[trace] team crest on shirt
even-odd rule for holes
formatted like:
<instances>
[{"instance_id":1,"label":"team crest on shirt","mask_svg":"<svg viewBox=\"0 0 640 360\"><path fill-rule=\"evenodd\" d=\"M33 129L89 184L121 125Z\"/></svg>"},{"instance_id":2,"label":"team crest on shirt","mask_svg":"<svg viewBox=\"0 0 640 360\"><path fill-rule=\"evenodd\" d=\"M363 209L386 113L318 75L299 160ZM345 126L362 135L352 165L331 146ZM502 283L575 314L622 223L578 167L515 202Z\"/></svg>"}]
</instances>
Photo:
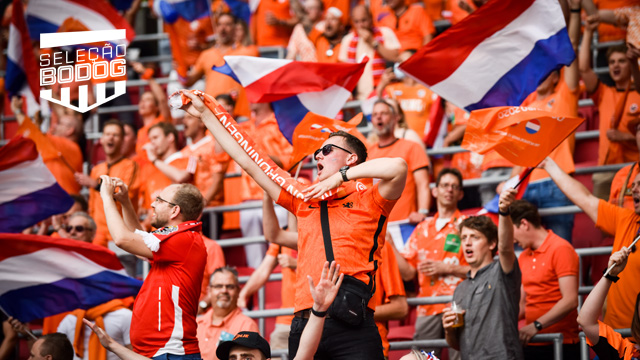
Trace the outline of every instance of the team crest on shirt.
<instances>
[{"instance_id":1,"label":"team crest on shirt","mask_svg":"<svg viewBox=\"0 0 640 360\"><path fill-rule=\"evenodd\" d=\"M167 226L169 227L164 227L160 229L156 230L152 232L154 234L165 235L169 234L178 230L178 226Z\"/></svg>"},{"instance_id":2,"label":"team crest on shirt","mask_svg":"<svg viewBox=\"0 0 640 360\"><path fill-rule=\"evenodd\" d=\"M554 103L555 103L555 99L551 99L547 104L548 109L549 108L552 108Z\"/></svg>"},{"instance_id":3,"label":"team crest on shirt","mask_svg":"<svg viewBox=\"0 0 640 360\"><path fill-rule=\"evenodd\" d=\"M632 113L634 113L638 111L638 105L635 103L634 103L630 105L629 110Z\"/></svg>"},{"instance_id":4,"label":"team crest on shirt","mask_svg":"<svg viewBox=\"0 0 640 360\"><path fill-rule=\"evenodd\" d=\"M425 97L426 93L426 90L422 89L419 89L417 93L418 97L422 98Z\"/></svg>"}]
</instances>

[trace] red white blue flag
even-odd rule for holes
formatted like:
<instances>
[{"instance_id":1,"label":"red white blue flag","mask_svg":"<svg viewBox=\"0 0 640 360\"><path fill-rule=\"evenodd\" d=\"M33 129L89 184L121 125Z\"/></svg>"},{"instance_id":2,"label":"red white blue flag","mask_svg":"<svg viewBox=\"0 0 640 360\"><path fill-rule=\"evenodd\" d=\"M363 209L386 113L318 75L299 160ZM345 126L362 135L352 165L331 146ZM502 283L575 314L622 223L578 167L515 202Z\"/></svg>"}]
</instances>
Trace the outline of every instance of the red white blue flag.
<instances>
[{"instance_id":1,"label":"red white blue flag","mask_svg":"<svg viewBox=\"0 0 640 360\"><path fill-rule=\"evenodd\" d=\"M204 0L156 0L153 4L154 10L158 15L162 16L163 20L168 23L171 24L175 23L180 17L190 22L206 16L209 16L211 12L209 7L210 1Z\"/></svg>"},{"instance_id":2,"label":"red white blue flag","mask_svg":"<svg viewBox=\"0 0 640 360\"><path fill-rule=\"evenodd\" d=\"M305 117L310 112L329 118L335 118L350 96L364 70L367 59L360 63L353 64L339 63L333 64L295 61L244 56L225 56L225 65L218 67L213 67L214 70L232 77L236 81L244 86L249 101L256 103L271 102L282 134L292 143L293 133L296 127Z\"/></svg>"},{"instance_id":3,"label":"red white blue flag","mask_svg":"<svg viewBox=\"0 0 640 360\"><path fill-rule=\"evenodd\" d=\"M127 275L115 254L106 248L81 241L33 235L11 234L0 234L0 279L0 305L7 313L23 322L30 321L77 309L88 309L112 300L136 295L141 287L142 282Z\"/></svg>"},{"instance_id":4,"label":"red white blue flag","mask_svg":"<svg viewBox=\"0 0 640 360\"><path fill-rule=\"evenodd\" d=\"M517 106L553 71L573 62L575 55L567 30L563 13L557 0L502 0L489 2L427 44L409 59L400 65L400 69L428 87L437 94L459 107L470 111L487 107L506 106Z\"/></svg>"},{"instance_id":5,"label":"red white blue flag","mask_svg":"<svg viewBox=\"0 0 640 360\"><path fill-rule=\"evenodd\" d=\"M37 150L33 140L21 137L17 137L4 146L0 148L0 232L19 232L53 215L66 212L73 204L73 200L60 186L43 161Z\"/></svg>"}]
</instances>

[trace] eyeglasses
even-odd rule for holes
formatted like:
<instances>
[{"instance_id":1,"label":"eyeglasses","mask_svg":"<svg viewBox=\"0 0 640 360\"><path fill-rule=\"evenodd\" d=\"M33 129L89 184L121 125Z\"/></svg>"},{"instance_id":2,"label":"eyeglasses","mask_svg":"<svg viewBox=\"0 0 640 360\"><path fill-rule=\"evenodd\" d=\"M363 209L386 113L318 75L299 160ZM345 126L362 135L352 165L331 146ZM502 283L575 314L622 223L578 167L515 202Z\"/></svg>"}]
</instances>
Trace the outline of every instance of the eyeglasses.
<instances>
[{"instance_id":1,"label":"eyeglasses","mask_svg":"<svg viewBox=\"0 0 640 360\"><path fill-rule=\"evenodd\" d=\"M237 287L237 285L233 284L216 284L208 286L216 290L220 290L226 287L227 290L235 290Z\"/></svg>"},{"instance_id":2,"label":"eyeglasses","mask_svg":"<svg viewBox=\"0 0 640 360\"><path fill-rule=\"evenodd\" d=\"M164 199L159 196L156 196L155 201L158 202L164 202L169 204L173 206L179 206L176 204L171 202Z\"/></svg>"},{"instance_id":3,"label":"eyeglasses","mask_svg":"<svg viewBox=\"0 0 640 360\"><path fill-rule=\"evenodd\" d=\"M457 191L461 189L460 185L452 184L440 183L442 184L438 184L438 188L439 187L442 189L446 189L444 190L451 188L452 190Z\"/></svg>"},{"instance_id":4,"label":"eyeglasses","mask_svg":"<svg viewBox=\"0 0 640 360\"><path fill-rule=\"evenodd\" d=\"M65 229L68 232L70 232L74 230L79 233L81 233L89 229L84 227L86 226L81 225L71 226L72 225L67 225Z\"/></svg>"},{"instance_id":5,"label":"eyeglasses","mask_svg":"<svg viewBox=\"0 0 640 360\"><path fill-rule=\"evenodd\" d=\"M334 147L344 151L350 154L352 154L352 152L346 149L336 145L332 144L327 144L322 147L323 148L317 149L314 153L314 159L318 160L317 159L317 157L320 152L322 152L323 156L327 156L328 155L332 152L333 148Z\"/></svg>"}]
</instances>

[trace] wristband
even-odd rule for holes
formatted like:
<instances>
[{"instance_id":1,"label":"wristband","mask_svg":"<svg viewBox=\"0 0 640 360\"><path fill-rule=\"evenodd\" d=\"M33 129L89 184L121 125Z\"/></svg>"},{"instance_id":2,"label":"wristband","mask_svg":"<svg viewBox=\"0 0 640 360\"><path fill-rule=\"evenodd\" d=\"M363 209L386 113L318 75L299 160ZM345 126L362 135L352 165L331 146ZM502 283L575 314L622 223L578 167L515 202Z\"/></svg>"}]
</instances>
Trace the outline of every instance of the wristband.
<instances>
[{"instance_id":1,"label":"wristband","mask_svg":"<svg viewBox=\"0 0 640 360\"><path fill-rule=\"evenodd\" d=\"M575 9L571 8L570 11L572 13L579 13L581 12L581 8Z\"/></svg>"},{"instance_id":2,"label":"wristband","mask_svg":"<svg viewBox=\"0 0 640 360\"><path fill-rule=\"evenodd\" d=\"M152 78L154 73L153 69L149 68L146 68L144 72L140 75L140 78L143 80L148 80Z\"/></svg>"},{"instance_id":3,"label":"wristband","mask_svg":"<svg viewBox=\"0 0 640 360\"><path fill-rule=\"evenodd\" d=\"M543 328L542 324L538 321L536 319L533 323L535 328L539 331L541 331Z\"/></svg>"},{"instance_id":4,"label":"wristband","mask_svg":"<svg viewBox=\"0 0 640 360\"><path fill-rule=\"evenodd\" d=\"M323 312L317 311L312 307L311 310L311 312L314 316L322 318L326 316L327 315L327 311L321 311Z\"/></svg>"},{"instance_id":5,"label":"wristband","mask_svg":"<svg viewBox=\"0 0 640 360\"><path fill-rule=\"evenodd\" d=\"M603 277L609 280L614 283L616 283L620 278L617 276L609 274L606 274L606 268L603 272Z\"/></svg>"},{"instance_id":6,"label":"wristband","mask_svg":"<svg viewBox=\"0 0 640 360\"><path fill-rule=\"evenodd\" d=\"M346 173L349 169L349 166L343 166L339 171L341 174L343 182L348 182L349 180Z\"/></svg>"},{"instance_id":7,"label":"wristband","mask_svg":"<svg viewBox=\"0 0 640 360\"><path fill-rule=\"evenodd\" d=\"M429 212L429 210L427 209L419 209L418 213L419 211L419 213L424 215L427 216Z\"/></svg>"},{"instance_id":8,"label":"wristband","mask_svg":"<svg viewBox=\"0 0 640 360\"><path fill-rule=\"evenodd\" d=\"M510 215L510 211L508 208L508 210L504 212L499 209L498 214L502 216L508 216Z\"/></svg>"}]
</instances>

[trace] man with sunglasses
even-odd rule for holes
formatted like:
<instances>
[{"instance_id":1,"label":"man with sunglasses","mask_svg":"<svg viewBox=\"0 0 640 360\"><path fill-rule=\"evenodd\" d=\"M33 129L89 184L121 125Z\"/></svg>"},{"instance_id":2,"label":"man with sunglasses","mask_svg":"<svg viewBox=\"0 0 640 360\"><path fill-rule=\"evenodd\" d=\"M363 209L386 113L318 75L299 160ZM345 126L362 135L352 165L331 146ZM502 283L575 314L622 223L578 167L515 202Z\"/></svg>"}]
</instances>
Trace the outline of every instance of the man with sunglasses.
<instances>
[{"instance_id":1,"label":"man with sunglasses","mask_svg":"<svg viewBox=\"0 0 640 360\"><path fill-rule=\"evenodd\" d=\"M197 95L184 91L184 95L192 101L183 108L192 115L201 118L223 148L276 202L298 217L298 249L299 253L296 284L295 307L296 316L293 320L289 342L289 357L294 358L297 352L301 334L312 312L313 300L307 284L309 275L315 283L327 258L323 238L323 228L326 236L331 242L335 261L341 264L344 273L374 288L374 277L380 263L387 218L396 201L402 193L407 175L407 166L405 160L398 158L382 158L366 161L367 155L366 147L353 135L341 131L331 134L316 154L318 182L302 191L303 198L295 197L286 191L262 170ZM373 310L366 309L362 322L355 326L349 325L332 316L325 321L322 339L317 354L334 359L384 359L381 340L373 318ZM381 179L375 185L368 187L355 179ZM321 217L326 218L322 226ZM324 312L315 315L326 316Z\"/></svg>"},{"instance_id":2,"label":"man with sunglasses","mask_svg":"<svg viewBox=\"0 0 640 360\"><path fill-rule=\"evenodd\" d=\"M258 332L259 330L255 321L242 313L242 310L237 306L237 302L240 290L238 280L238 274L236 268L225 266L215 269L211 276L208 288L208 294L212 304L211 309L197 319L198 328L197 335L203 359L216 359L216 350L221 342L235 339L234 335L241 331L249 331Z\"/></svg>"},{"instance_id":3,"label":"man with sunglasses","mask_svg":"<svg viewBox=\"0 0 640 360\"><path fill-rule=\"evenodd\" d=\"M143 231L128 195L128 186L120 179L103 175L100 191L109 230L116 245L127 252L147 259L151 264L151 268L134 304L130 333L131 343L135 352L144 356L155 359L177 359L200 360L200 352L196 335L197 328L196 321L200 291L206 260L206 249L200 234L201 224L198 220L201 216L204 200L198 188L190 184L173 184L163 189L156 197L152 204L151 225L159 230L150 233ZM116 200L122 205L122 216L116 206Z\"/></svg>"}]
</instances>

